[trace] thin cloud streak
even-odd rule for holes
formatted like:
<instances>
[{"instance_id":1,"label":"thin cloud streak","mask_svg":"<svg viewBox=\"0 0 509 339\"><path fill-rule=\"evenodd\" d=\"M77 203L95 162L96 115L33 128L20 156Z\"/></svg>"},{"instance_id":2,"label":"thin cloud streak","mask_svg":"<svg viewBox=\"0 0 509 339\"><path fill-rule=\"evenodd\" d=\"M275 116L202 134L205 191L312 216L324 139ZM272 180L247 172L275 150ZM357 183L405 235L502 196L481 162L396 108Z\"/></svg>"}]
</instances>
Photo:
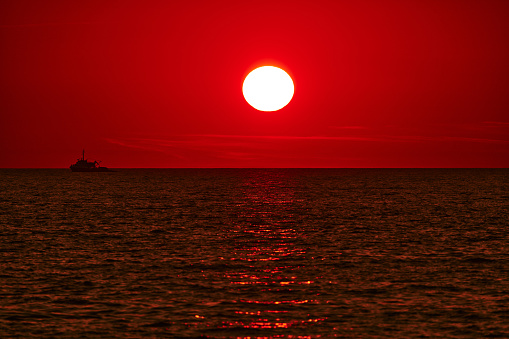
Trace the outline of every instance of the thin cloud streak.
<instances>
[{"instance_id":1,"label":"thin cloud streak","mask_svg":"<svg viewBox=\"0 0 509 339\"><path fill-rule=\"evenodd\" d=\"M394 137L386 137L394 139L394 141L411 142L427 141L432 142L444 142L451 141L460 142L483 143L509 144L509 140L495 139L478 138L468 137L462 137L440 136L436 137L416 136L398 136Z\"/></svg>"},{"instance_id":2,"label":"thin cloud streak","mask_svg":"<svg viewBox=\"0 0 509 339\"><path fill-rule=\"evenodd\" d=\"M188 135L177 135L170 139L140 138L114 139L108 138L107 141L114 144L125 147L136 148L167 153L168 149L180 149L201 150L206 149L217 150L223 148L234 148L259 149L263 143L270 141L302 141L357 142L389 142L393 143L406 142L457 142L480 143L509 144L509 140L467 137L445 136L389 136L383 135L375 137L331 136L257 136L210 134L192 134Z\"/></svg>"},{"instance_id":3,"label":"thin cloud streak","mask_svg":"<svg viewBox=\"0 0 509 339\"><path fill-rule=\"evenodd\" d=\"M229 135L207 134L196 134L194 135L185 135L191 137L217 138L230 139L241 139L264 140L326 140L349 141L383 141L378 138L366 137L335 136L273 136L269 136Z\"/></svg>"},{"instance_id":4,"label":"thin cloud streak","mask_svg":"<svg viewBox=\"0 0 509 339\"><path fill-rule=\"evenodd\" d=\"M352 143L362 144L363 149L368 150L381 149L381 162L384 158L384 152L388 152L392 149L400 149L406 143L411 143L416 146L431 144L435 147L443 147L447 149L455 149L458 143L463 144L467 143L481 145L490 148L497 143L506 149L509 144L509 140L501 140L473 137L439 136L405 135L401 136L389 135L378 135L374 137L353 136L294 136L272 135L265 136L257 135L199 134L189 134L187 135L174 135L163 138L111 138L103 139L108 143L117 145L125 149L130 149L134 152L153 152L161 155L158 159L165 159L169 166L212 167L222 166L231 167L257 167L259 163L271 167L308 167L313 163L313 167L363 167L366 161L363 157L358 155Z\"/></svg>"},{"instance_id":5,"label":"thin cloud streak","mask_svg":"<svg viewBox=\"0 0 509 339\"><path fill-rule=\"evenodd\" d=\"M447 136L427 137L429 136L410 136L406 135L400 136L394 136L380 135L376 137L336 136L253 136L231 135L201 134L194 135L185 135L191 137L213 138L232 139L272 140L308 140L345 141L357 141L380 142L395 142L440 141L455 141L470 142L493 143L509 143L509 140L465 137Z\"/></svg>"}]
</instances>

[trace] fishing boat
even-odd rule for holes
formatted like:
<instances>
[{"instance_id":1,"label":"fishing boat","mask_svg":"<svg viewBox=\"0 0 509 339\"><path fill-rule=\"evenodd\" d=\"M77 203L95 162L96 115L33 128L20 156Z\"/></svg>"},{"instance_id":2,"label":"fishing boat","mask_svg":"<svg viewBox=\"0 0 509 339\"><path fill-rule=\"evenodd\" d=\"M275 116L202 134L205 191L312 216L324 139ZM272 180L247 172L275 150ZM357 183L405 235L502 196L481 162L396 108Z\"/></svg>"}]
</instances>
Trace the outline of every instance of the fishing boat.
<instances>
[{"instance_id":1,"label":"fishing boat","mask_svg":"<svg viewBox=\"0 0 509 339\"><path fill-rule=\"evenodd\" d=\"M100 166L100 162L94 161L92 162L87 160L84 155L85 151L83 150L81 159L77 159L76 163L71 165L70 168L72 172L111 172L111 170L106 167Z\"/></svg>"}]
</instances>

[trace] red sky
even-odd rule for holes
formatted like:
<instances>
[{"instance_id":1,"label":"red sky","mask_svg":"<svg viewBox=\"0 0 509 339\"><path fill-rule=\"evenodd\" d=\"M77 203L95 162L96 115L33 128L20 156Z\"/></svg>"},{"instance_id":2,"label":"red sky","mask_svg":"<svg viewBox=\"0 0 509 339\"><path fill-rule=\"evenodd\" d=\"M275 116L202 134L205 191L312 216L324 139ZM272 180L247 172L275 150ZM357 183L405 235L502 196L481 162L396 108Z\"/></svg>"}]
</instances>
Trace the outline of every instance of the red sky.
<instances>
[{"instance_id":1,"label":"red sky","mask_svg":"<svg viewBox=\"0 0 509 339\"><path fill-rule=\"evenodd\" d=\"M0 5L0 167L68 167L86 149L89 160L100 160L107 167L509 167L509 1L438 0L434 1L264 1L107 1L53 1L1 0ZM265 63L283 67L292 77L296 86L293 100L281 111L260 113L246 103L241 92L242 81L250 70Z\"/></svg>"}]
</instances>

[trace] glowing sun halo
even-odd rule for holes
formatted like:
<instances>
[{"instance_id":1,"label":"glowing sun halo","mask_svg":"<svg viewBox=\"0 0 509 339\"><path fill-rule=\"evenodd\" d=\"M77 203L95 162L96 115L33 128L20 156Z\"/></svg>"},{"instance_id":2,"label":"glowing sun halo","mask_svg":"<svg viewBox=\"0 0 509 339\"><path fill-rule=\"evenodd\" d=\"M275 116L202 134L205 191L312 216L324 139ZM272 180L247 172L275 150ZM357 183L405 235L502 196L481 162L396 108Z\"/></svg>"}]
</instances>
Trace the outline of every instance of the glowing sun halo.
<instances>
[{"instance_id":1,"label":"glowing sun halo","mask_svg":"<svg viewBox=\"0 0 509 339\"><path fill-rule=\"evenodd\" d=\"M262 66L251 71L247 76L244 81L242 89L245 100L254 108L261 111L275 111L280 109L287 105L292 99L294 92L294 85L292 79L285 71L280 68L272 66Z\"/></svg>"}]
</instances>

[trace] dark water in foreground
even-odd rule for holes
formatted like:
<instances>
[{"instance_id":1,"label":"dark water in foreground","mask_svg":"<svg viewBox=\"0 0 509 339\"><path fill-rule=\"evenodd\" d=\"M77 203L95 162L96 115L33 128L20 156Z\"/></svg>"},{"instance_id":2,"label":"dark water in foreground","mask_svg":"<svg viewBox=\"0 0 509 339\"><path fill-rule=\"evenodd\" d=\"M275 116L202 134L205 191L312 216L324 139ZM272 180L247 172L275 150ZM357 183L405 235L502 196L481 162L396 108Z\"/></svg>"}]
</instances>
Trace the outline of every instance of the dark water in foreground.
<instances>
[{"instance_id":1,"label":"dark water in foreground","mask_svg":"<svg viewBox=\"0 0 509 339\"><path fill-rule=\"evenodd\" d=\"M509 337L509 170L338 170L121 170L115 173L72 173L67 170L0 170L0 337L193 337L206 336L222 338L411 337Z\"/></svg>"}]
</instances>

